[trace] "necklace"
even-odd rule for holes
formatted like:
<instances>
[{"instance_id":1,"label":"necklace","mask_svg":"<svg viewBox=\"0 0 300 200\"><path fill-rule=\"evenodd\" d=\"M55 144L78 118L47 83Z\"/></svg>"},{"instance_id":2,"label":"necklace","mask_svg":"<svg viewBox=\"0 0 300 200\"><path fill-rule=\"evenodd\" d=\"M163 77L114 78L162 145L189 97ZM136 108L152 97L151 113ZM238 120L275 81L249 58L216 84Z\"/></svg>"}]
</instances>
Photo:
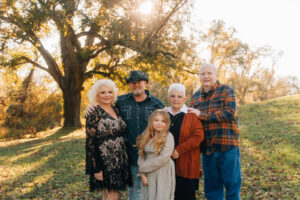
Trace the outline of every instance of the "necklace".
<instances>
[{"instance_id":1,"label":"necklace","mask_svg":"<svg viewBox=\"0 0 300 200\"><path fill-rule=\"evenodd\" d=\"M109 107L103 107L99 106L105 111L106 114L116 120L118 119L118 117L115 112L113 108L111 106Z\"/></svg>"},{"instance_id":2,"label":"necklace","mask_svg":"<svg viewBox=\"0 0 300 200\"><path fill-rule=\"evenodd\" d=\"M176 120L181 116L181 113L177 113L176 115L171 115L171 127L175 126L174 125L175 122L176 124Z\"/></svg>"}]
</instances>

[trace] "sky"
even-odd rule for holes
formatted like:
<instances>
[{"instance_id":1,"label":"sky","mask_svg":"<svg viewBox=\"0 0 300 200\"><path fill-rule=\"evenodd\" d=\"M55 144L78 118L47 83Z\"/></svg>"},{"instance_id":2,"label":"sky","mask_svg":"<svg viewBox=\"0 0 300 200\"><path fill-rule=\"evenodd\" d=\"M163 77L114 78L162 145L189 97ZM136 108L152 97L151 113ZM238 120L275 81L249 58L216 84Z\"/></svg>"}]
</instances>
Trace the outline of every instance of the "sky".
<instances>
[{"instance_id":1,"label":"sky","mask_svg":"<svg viewBox=\"0 0 300 200\"><path fill-rule=\"evenodd\" d=\"M191 16L192 23L200 27L207 28L212 20L217 19L224 20L226 27L234 27L237 31L237 37L242 41L254 48L267 45L275 50L284 54L278 60L276 69L276 74L280 76L289 76L287 75L297 76L300 80L300 0L195 0L195 5Z\"/></svg>"}]
</instances>

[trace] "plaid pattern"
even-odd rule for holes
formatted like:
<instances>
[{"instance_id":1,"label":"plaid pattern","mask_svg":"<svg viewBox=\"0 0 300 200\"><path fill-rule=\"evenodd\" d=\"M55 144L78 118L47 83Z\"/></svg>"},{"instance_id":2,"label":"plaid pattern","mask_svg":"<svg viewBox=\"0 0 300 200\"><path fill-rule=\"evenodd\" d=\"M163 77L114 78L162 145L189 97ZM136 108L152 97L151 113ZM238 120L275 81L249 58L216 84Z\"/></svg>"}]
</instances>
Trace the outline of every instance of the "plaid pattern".
<instances>
[{"instance_id":1,"label":"plaid pattern","mask_svg":"<svg viewBox=\"0 0 300 200\"><path fill-rule=\"evenodd\" d=\"M209 155L215 152L227 151L239 145L239 135L236 103L234 90L230 86L222 84L218 81L208 93L205 93L203 88L200 88L191 98L191 107L201 110L200 114L199 119L202 120L205 136L203 143L201 145L201 152Z\"/></svg>"}]
</instances>

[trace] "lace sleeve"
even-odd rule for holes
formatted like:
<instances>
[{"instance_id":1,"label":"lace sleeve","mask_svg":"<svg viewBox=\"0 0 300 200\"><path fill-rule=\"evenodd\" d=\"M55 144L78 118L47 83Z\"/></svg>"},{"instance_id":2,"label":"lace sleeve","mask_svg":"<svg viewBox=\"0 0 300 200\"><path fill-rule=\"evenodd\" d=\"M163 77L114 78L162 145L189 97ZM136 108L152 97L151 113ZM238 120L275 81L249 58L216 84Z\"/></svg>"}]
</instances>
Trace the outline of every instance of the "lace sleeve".
<instances>
[{"instance_id":1,"label":"lace sleeve","mask_svg":"<svg viewBox=\"0 0 300 200\"><path fill-rule=\"evenodd\" d=\"M96 137L97 130L97 126L99 121L99 116L98 116L96 111L93 112L93 113L88 116L86 116L86 174L93 174L98 172L102 170L101 162L102 164L101 159L99 155L99 152Z\"/></svg>"}]
</instances>

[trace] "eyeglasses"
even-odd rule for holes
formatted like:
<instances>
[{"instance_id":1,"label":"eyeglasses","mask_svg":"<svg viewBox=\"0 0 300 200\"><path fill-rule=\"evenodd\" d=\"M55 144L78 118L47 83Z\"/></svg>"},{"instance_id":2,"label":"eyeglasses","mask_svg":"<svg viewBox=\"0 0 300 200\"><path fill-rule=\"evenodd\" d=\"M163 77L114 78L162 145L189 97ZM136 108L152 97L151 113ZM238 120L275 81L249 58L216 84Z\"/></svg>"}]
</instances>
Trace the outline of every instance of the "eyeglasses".
<instances>
[{"instance_id":1,"label":"eyeglasses","mask_svg":"<svg viewBox=\"0 0 300 200\"><path fill-rule=\"evenodd\" d=\"M175 98L179 99L183 99L185 97L178 95L170 95L170 98L175 99Z\"/></svg>"}]
</instances>

